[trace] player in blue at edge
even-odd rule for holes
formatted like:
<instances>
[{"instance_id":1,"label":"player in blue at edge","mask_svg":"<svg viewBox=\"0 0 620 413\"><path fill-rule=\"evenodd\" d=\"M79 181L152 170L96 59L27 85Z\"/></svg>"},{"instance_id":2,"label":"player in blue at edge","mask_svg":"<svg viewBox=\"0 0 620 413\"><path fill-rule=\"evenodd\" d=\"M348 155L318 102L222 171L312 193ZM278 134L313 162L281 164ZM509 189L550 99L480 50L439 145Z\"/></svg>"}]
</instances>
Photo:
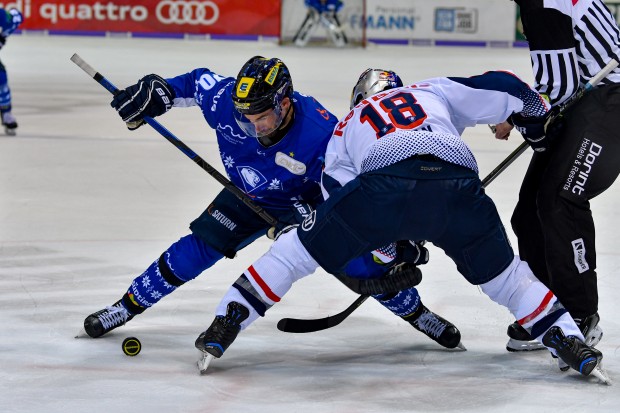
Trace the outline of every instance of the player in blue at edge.
<instances>
[{"instance_id":1,"label":"player in blue at edge","mask_svg":"<svg viewBox=\"0 0 620 413\"><path fill-rule=\"evenodd\" d=\"M156 117L175 107L199 106L206 121L216 132L221 158L230 181L282 224L271 229L273 237L288 225L299 223L323 200L320 187L321 171L326 147L338 119L313 98L294 91L289 70L280 59L255 56L246 62L236 78L221 76L203 67L168 80L151 73L117 94L111 103L131 131L141 127L145 116ZM234 258L237 252L270 231L270 225L230 192L224 188L200 216L190 224L191 233L176 241L133 281L120 300L109 306L88 316L83 323L89 337L99 337L124 324L212 266L223 257ZM381 304L444 347L455 348L460 344L460 333L456 326L424 307L414 286L395 293L374 295ZM388 246L385 250L377 251L354 260L347 270L347 275L360 278L379 277L401 267L403 256ZM271 281L249 276L238 282L238 293L251 302L264 303L261 312L281 300L268 286ZM428 259L428 252L420 245L409 243L407 265L424 264Z\"/></svg>"},{"instance_id":2,"label":"player in blue at edge","mask_svg":"<svg viewBox=\"0 0 620 413\"><path fill-rule=\"evenodd\" d=\"M11 93L8 82L7 72L5 67L0 61L0 119L7 135L15 135L18 124L14 116L11 111L12 109ZM18 27L23 21L23 17L21 12L14 8L7 10L0 7L0 50L5 44L7 39Z\"/></svg>"}]
</instances>

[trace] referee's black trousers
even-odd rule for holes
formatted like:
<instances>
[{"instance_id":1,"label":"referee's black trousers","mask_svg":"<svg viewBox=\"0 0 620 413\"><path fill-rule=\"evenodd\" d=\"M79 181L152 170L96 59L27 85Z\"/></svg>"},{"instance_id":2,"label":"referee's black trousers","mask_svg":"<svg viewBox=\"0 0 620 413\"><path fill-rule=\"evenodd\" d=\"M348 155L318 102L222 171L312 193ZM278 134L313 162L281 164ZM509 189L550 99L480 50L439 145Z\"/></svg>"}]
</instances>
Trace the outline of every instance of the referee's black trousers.
<instances>
[{"instance_id":1,"label":"referee's black trousers","mask_svg":"<svg viewBox=\"0 0 620 413\"><path fill-rule=\"evenodd\" d=\"M512 227L518 239L519 254L530 266L538 278L552 290L574 318L586 317L598 311L598 296L596 266L595 227L589 201L610 187L620 172L620 85L597 88L585 95L567 114L566 126L547 152L534 154L521 187L518 202L511 220Z\"/></svg>"}]
</instances>

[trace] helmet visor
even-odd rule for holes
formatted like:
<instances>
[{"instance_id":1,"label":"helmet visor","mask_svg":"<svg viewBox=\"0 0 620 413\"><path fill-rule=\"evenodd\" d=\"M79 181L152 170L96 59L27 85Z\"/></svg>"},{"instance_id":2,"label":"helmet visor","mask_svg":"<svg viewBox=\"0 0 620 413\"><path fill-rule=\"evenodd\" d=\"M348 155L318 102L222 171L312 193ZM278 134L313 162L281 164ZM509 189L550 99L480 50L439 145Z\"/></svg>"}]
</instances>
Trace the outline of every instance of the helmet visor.
<instances>
[{"instance_id":1,"label":"helmet visor","mask_svg":"<svg viewBox=\"0 0 620 413\"><path fill-rule=\"evenodd\" d=\"M235 110L234 115L236 122L246 135L256 138L266 137L274 133L282 125L285 115L280 104L276 108L267 110L256 115L243 114Z\"/></svg>"}]
</instances>

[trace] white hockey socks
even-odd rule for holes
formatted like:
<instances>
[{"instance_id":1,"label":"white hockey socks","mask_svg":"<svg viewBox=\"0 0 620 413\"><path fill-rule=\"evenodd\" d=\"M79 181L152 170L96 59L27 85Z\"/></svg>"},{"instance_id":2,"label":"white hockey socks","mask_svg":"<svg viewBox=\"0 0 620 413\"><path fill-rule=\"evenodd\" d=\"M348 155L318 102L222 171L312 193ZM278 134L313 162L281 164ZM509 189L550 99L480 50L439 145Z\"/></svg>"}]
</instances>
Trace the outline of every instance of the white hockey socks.
<instances>
[{"instance_id":1,"label":"white hockey socks","mask_svg":"<svg viewBox=\"0 0 620 413\"><path fill-rule=\"evenodd\" d=\"M492 280L480 286L485 293L494 301L508 308L524 328L540 341L545 332L552 326L557 326L561 328L566 336L573 335L584 341L582 333L552 292L535 277L528 265L516 255L513 262L500 274Z\"/></svg>"},{"instance_id":2,"label":"white hockey socks","mask_svg":"<svg viewBox=\"0 0 620 413\"><path fill-rule=\"evenodd\" d=\"M297 235L297 231L290 231L281 235L268 252L261 257L250 266L228 291L218 306L215 315L224 315L228 304L234 300L247 306L250 311L250 315L241 325L242 329L245 328L260 316L264 316L265 311L282 298L289 290L294 282L312 273L318 268L318 264L310 255L300 241Z\"/></svg>"}]
</instances>

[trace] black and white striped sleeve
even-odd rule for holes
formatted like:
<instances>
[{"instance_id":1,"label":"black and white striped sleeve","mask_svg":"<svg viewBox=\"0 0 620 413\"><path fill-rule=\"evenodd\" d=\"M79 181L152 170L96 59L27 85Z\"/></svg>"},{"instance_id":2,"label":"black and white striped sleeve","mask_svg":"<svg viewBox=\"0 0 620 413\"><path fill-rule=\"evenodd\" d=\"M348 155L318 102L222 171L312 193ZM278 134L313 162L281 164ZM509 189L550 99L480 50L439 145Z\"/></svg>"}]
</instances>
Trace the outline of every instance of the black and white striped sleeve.
<instances>
[{"instance_id":1,"label":"black and white striped sleeve","mask_svg":"<svg viewBox=\"0 0 620 413\"><path fill-rule=\"evenodd\" d=\"M620 53L620 32L613 16L601 0L583 0L579 2L531 0L519 0L524 31L529 44L536 90L548 96L553 106L567 100L577 89L600 71L612 58L617 60ZM620 73L612 72L602 83L620 83Z\"/></svg>"}]
</instances>

